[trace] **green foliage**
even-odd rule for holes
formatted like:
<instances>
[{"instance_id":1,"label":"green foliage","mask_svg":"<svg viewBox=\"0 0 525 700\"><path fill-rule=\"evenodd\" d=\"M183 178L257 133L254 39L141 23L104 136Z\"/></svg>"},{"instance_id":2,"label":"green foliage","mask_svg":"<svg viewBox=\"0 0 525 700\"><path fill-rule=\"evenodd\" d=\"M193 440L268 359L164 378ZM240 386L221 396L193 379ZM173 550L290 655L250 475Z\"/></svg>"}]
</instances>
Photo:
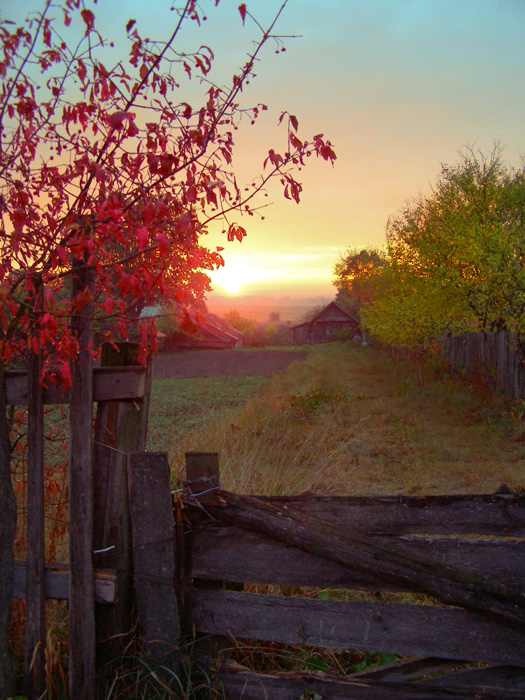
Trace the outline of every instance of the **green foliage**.
<instances>
[{"instance_id":1,"label":"green foliage","mask_svg":"<svg viewBox=\"0 0 525 700\"><path fill-rule=\"evenodd\" d=\"M393 654L383 653L367 653L362 661L352 667L349 671L351 673L358 673L364 671L372 670L384 665L392 663L401 659L402 657Z\"/></svg>"},{"instance_id":2,"label":"green foliage","mask_svg":"<svg viewBox=\"0 0 525 700\"><path fill-rule=\"evenodd\" d=\"M334 268L334 285L338 290L336 300L345 310L357 316L363 305L369 303L375 297L375 282L376 272L386 265L387 261L386 253L380 249L368 248L364 249L350 248L341 255Z\"/></svg>"},{"instance_id":3,"label":"green foliage","mask_svg":"<svg viewBox=\"0 0 525 700\"><path fill-rule=\"evenodd\" d=\"M490 332L505 330L522 333L524 329L525 295L525 169L515 170L503 164L500 150L497 146L487 155L469 150L462 153L458 163L451 166L443 165L437 182L430 194L412 201L387 224L388 258L386 264L374 270L372 277L375 295L365 302L362 316L373 335L383 342L418 352L427 352L439 334L458 333L475 330Z\"/></svg>"}]
</instances>

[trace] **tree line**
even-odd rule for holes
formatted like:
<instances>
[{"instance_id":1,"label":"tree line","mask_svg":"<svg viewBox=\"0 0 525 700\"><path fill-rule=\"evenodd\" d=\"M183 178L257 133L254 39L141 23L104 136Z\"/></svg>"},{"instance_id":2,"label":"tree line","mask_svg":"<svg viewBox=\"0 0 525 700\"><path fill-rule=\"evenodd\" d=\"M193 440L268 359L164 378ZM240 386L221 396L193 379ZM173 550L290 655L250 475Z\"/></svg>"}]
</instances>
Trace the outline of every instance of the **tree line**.
<instances>
[{"instance_id":1,"label":"tree line","mask_svg":"<svg viewBox=\"0 0 525 700\"><path fill-rule=\"evenodd\" d=\"M341 255L334 268L334 282L339 303L360 317L362 324L377 341L417 353L427 352L442 334L458 335L468 331L490 332L509 331L523 337L525 325L525 166L516 169L504 163L501 148L497 145L487 154L468 149L461 152L458 162L452 165L442 165L437 181L428 194L418 196L407 203L400 212L388 220L386 230L386 249L349 249Z\"/></svg>"}]
</instances>

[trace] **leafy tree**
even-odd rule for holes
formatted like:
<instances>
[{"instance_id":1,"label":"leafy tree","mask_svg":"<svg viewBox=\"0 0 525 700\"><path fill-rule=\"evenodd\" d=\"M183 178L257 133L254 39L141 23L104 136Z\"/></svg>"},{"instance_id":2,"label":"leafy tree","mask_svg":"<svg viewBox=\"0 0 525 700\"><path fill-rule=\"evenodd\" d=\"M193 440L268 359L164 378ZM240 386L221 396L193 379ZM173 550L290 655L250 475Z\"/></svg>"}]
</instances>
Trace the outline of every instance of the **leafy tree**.
<instances>
[{"instance_id":1,"label":"leafy tree","mask_svg":"<svg viewBox=\"0 0 525 700\"><path fill-rule=\"evenodd\" d=\"M515 170L503 164L500 150L497 146L487 155L466 150L454 166L443 165L438 180L429 195L420 197L407 204L399 215L390 219L387 225L388 263L375 276L375 297L363 307L362 316L373 335L384 342L421 353L426 352L438 335L445 333L460 333L472 330L491 331L508 330L523 334L525 303L525 187L524 170Z\"/></svg>"},{"instance_id":2,"label":"leafy tree","mask_svg":"<svg viewBox=\"0 0 525 700\"><path fill-rule=\"evenodd\" d=\"M186 23L201 24L205 17L196 0L181 0L164 26L167 35L154 39L145 38L132 18L108 40L97 31L96 19L86 0L43 0L22 26L0 18L0 260L0 367L31 352L44 354L43 382L56 381L67 387L73 383L70 366L80 352L78 338L70 323L72 314L93 308L94 321L105 319L105 332L88 349L95 355L106 338L127 336L127 325L142 300L170 296L182 304L189 297L202 297L209 285L201 272L222 265L221 249L210 250L202 243L211 221L222 220L226 240L242 239L247 233L235 218L236 213L254 214L258 196L270 178L279 177L286 197L299 202L301 187L294 174L312 154L333 163L336 154L321 133L306 141L298 136L298 118L285 112L279 118L285 129L284 148L269 149L261 177L247 186L237 183L233 167L234 135L242 120L254 122L266 105L243 106L240 100L266 45L274 41L277 52L283 45L275 27L283 7L267 28L259 26L260 36L247 60L226 87L212 82L214 52L204 45L192 53L178 47ZM92 271L93 283L79 288L71 297L71 276L81 265ZM0 509L9 501L9 464L2 459ZM155 344L154 325L143 322L140 360L144 362L149 342ZM200 84L201 100L184 96L182 84L192 78ZM8 671L0 667L0 695L6 694ZM239 6L240 23L253 19L244 3ZM0 533L9 548L9 528L0 517ZM0 655L5 647L5 624L0 631ZM120 44L128 42L127 58Z\"/></svg>"},{"instance_id":3,"label":"leafy tree","mask_svg":"<svg viewBox=\"0 0 525 700\"><path fill-rule=\"evenodd\" d=\"M125 337L128 314L138 300L168 294L184 300L185 293L201 295L208 289L206 279L194 273L222 265L221 249L211 251L201 242L212 220L222 219L227 240L242 239L247 231L234 220L235 212L253 213L258 192L276 175L283 183L285 196L299 202L301 187L293 174L312 153L331 162L336 158L329 142L317 134L311 141L299 140L297 117L283 113L280 121L287 124L285 149L280 153L270 148L261 178L246 188L237 183L233 169L234 133L244 117L253 122L266 106L242 107L239 101L267 42L282 42L274 30L279 14L266 30L228 88L212 83L213 51L203 45L194 53L178 51L177 45L184 23L204 20L196 0L187 0L176 8L175 21L166 39L143 39L133 19L126 24L125 33L129 48L128 59L118 50L119 36L111 43L97 31L95 17L83 0L48 1L19 28L4 20L0 25L2 91L0 95L0 204L2 213L0 247L0 321L2 329L0 356L5 362L27 350L29 318L34 310L39 318L40 333L30 342L55 349L64 369L61 379L67 382L67 366L77 348L68 324L71 312L93 300L96 316L114 318L113 331ZM80 291L72 301L61 294L76 259L96 269L94 292ZM204 102L194 106L178 96L185 78L200 78ZM42 308L37 306L39 284L46 288ZM243 24L250 16L244 4L239 7Z\"/></svg>"},{"instance_id":4,"label":"leafy tree","mask_svg":"<svg viewBox=\"0 0 525 700\"><path fill-rule=\"evenodd\" d=\"M251 334L255 331L257 327L257 323L255 320L242 317L237 309L233 309L225 314L223 319L229 323L247 336Z\"/></svg>"},{"instance_id":5,"label":"leafy tree","mask_svg":"<svg viewBox=\"0 0 525 700\"><path fill-rule=\"evenodd\" d=\"M375 273L387 263L387 257L385 252L379 249L369 248L362 249L350 248L340 256L334 267L334 285L337 290L336 301L347 311L357 316L363 305L368 303L374 298L374 283Z\"/></svg>"},{"instance_id":6,"label":"leafy tree","mask_svg":"<svg viewBox=\"0 0 525 700\"><path fill-rule=\"evenodd\" d=\"M497 146L489 155L467 151L462 153L459 163L453 166L442 166L440 177L430 196L421 197L408 205L399 216L390 220L387 227L387 238L391 257L408 272L432 285L436 293L450 292L470 311L471 321L465 320L470 330L473 325L483 331L522 330L525 307L525 191L523 170L515 171L503 164L500 150Z\"/></svg>"}]
</instances>

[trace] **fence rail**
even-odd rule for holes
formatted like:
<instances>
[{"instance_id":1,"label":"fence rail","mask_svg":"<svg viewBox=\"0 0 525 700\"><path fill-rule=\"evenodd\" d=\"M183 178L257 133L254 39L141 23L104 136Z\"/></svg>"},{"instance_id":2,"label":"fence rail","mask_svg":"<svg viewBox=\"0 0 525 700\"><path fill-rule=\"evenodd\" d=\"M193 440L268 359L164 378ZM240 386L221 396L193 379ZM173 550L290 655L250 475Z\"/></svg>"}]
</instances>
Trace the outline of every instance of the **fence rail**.
<instances>
[{"instance_id":1,"label":"fence rail","mask_svg":"<svg viewBox=\"0 0 525 700\"><path fill-rule=\"evenodd\" d=\"M176 507L178 532L175 537L178 566L177 582L182 628L192 628L199 635L210 635L216 652L225 646L220 637L328 648L391 653L415 658L382 669L381 673L363 673L337 680L309 673L259 674L226 660L211 659L209 668L218 668L216 682L224 688L225 697L245 699L315 697L377 700L387 698L470 698L479 691L487 698L520 698L525 690L525 600L521 588L525 566L525 496L512 495L397 498L338 498L315 496L263 498L241 497L208 487L219 482L216 454L206 467L206 454L189 455L187 494ZM253 592L253 583L347 590L346 600L324 600ZM466 591L465 606L451 606L426 599L424 604L377 602L377 591L433 591L445 602L459 595L454 586ZM413 580L399 578L407 561L414 569ZM364 600L352 600L354 590L367 590L374 594ZM471 662L489 664L485 669L456 669ZM332 533L335 540L323 550L316 546ZM157 586L163 575L160 567L154 576ZM420 577L422 565L427 565L425 583ZM504 605L500 610L495 602L500 594ZM234 590L229 590L227 582L235 582ZM334 598L346 598L340 591Z\"/></svg>"}]
</instances>

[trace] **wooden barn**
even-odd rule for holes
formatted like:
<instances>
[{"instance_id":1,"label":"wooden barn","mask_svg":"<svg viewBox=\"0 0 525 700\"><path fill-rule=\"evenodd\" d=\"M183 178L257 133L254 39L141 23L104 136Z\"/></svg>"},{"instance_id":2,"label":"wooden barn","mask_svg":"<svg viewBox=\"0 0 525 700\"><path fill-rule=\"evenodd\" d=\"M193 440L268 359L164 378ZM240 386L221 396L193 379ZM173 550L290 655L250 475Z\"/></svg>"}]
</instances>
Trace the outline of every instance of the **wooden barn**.
<instances>
[{"instance_id":1,"label":"wooden barn","mask_svg":"<svg viewBox=\"0 0 525 700\"><path fill-rule=\"evenodd\" d=\"M333 300L311 320L293 327L292 331L294 344L315 344L337 340L343 337L352 337L359 332L359 321Z\"/></svg>"}]
</instances>

